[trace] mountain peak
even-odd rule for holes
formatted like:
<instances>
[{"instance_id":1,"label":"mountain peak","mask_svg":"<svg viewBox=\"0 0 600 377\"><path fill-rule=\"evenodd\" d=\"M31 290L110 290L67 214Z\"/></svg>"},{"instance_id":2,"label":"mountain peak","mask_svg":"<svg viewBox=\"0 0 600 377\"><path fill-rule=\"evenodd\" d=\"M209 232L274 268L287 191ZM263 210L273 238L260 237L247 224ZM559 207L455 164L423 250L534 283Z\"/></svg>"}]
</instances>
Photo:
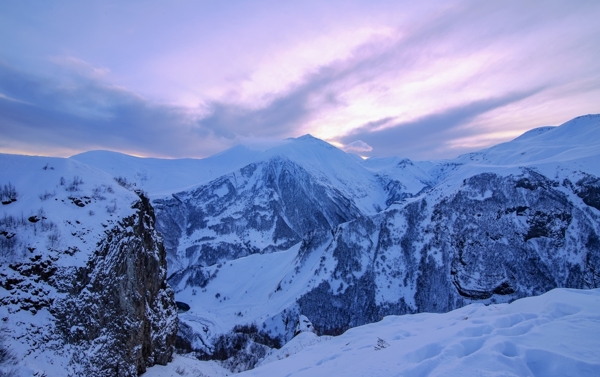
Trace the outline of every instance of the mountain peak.
<instances>
[{"instance_id":1,"label":"mountain peak","mask_svg":"<svg viewBox=\"0 0 600 377\"><path fill-rule=\"evenodd\" d=\"M513 139L513 141L520 141L533 137L540 135L557 127L555 126L542 126L544 127L540 127L529 130L517 137L517 138Z\"/></svg>"},{"instance_id":2,"label":"mountain peak","mask_svg":"<svg viewBox=\"0 0 600 377\"><path fill-rule=\"evenodd\" d=\"M295 138L295 140L318 140L323 141L315 137L310 134L306 134L299 137Z\"/></svg>"},{"instance_id":3,"label":"mountain peak","mask_svg":"<svg viewBox=\"0 0 600 377\"><path fill-rule=\"evenodd\" d=\"M301 148L308 148L310 149L315 148L319 149L323 148L329 150L335 149L340 151L339 152L345 153L338 148L328 142L313 136L310 134L306 134L297 138L293 138L287 139L296 145L301 146Z\"/></svg>"},{"instance_id":4,"label":"mountain peak","mask_svg":"<svg viewBox=\"0 0 600 377\"><path fill-rule=\"evenodd\" d=\"M98 149L99 150L91 150L83 152L71 156L68 158L78 159L83 156L85 157L94 156L113 156L118 155L125 156L129 156L133 157L133 156L120 152L115 151Z\"/></svg>"},{"instance_id":5,"label":"mountain peak","mask_svg":"<svg viewBox=\"0 0 600 377\"><path fill-rule=\"evenodd\" d=\"M288 140L295 142L310 143L319 143L330 144L323 140L313 136L314 135L309 134L305 134L296 138L289 138Z\"/></svg>"}]
</instances>

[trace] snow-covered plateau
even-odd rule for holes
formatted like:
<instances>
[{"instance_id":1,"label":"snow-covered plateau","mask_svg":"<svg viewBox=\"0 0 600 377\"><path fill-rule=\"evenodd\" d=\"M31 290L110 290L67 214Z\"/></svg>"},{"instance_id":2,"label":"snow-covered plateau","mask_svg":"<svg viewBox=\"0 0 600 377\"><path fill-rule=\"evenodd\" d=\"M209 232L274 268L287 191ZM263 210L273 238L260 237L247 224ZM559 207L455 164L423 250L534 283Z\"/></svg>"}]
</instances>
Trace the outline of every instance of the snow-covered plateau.
<instances>
[{"instance_id":1,"label":"snow-covered plateau","mask_svg":"<svg viewBox=\"0 0 600 377\"><path fill-rule=\"evenodd\" d=\"M600 375L598 353L600 268L600 114L578 117L560 126L534 129L514 140L449 161L414 161L393 157L361 160L307 134L261 150L241 145L206 159L163 160L139 158L108 151L92 151L66 158L0 155L0 324L5 337L1 344L15 355L17 374L38 376L87 375L107 376L154 375L222 376L241 372L253 375L558 375Z\"/></svg>"}]
</instances>

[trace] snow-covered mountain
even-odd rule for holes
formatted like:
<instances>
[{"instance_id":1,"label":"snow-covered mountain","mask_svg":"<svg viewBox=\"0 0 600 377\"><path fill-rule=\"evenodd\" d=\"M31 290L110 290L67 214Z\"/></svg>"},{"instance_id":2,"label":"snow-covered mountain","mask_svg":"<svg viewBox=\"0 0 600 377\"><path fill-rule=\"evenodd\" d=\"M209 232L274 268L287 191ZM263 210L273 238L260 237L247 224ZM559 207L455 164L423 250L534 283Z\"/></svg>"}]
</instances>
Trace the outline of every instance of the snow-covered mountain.
<instances>
[{"instance_id":1,"label":"snow-covered mountain","mask_svg":"<svg viewBox=\"0 0 600 377\"><path fill-rule=\"evenodd\" d=\"M161 232L167 241L172 275L169 279L179 300L190 304L191 310L181 315L180 336L185 349L195 349L204 356L214 354L215 343L229 341L235 327L256 323L264 334L285 342L292 338L298 315L308 316L319 333L334 335L392 314L449 311L475 302L490 304L540 294L556 287L597 288L600 250L599 205L600 116L577 118L559 127L532 131L514 141L449 161L419 162L397 159L362 160L338 157L341 152L307 136L287 144L295 152L286 154L284 147L231 174L167 200L155 200ZM324 166L306 163L305 156L317 155L321 161L337 161ZM325 179L341 165L336 179ZM331 213L344 214L331 222ZM297 154L296 146L311 152ZM239 357L232 353L225 356L234 360ZM356 193L367 194L356 201ZM326 221L311 221L318 217Z\"/></svg>"},{"instance_id":2,"label":"snow-covered mountain","mask_svg":"<svg viewBox=\"0 0 600 377\"><path fill-rule=\"evenodd\" d=\"M17 359L19 366L16 371L22 375L43 376L87 375L104 376L124 376L137 375L156 363L166 364L171 358L177 329L176 309L171 288L166 283L166 258L162 242L154 227L154 212L148 199L118 185L112 177L82 163L69 159L7 155L0 155L0 188L2 195L0 222L0 310L2 342Z\"/></svg>"},{"instance_id":3,"label":"snow-covered mountain","mask_svg":"<svg viewBox=\"0 0 600 377\"><path fill-rule=\"evenodd\" d=\"M160 312L149 316L154 339L161 339L152 360L141 364L129 359L122 362L139 371L155 362L164 363L172 342L173 308L165 275L180 304L177 348L199 358L217 360L230 371L243 371L273 358L277 348L295 339L298 318L306 318L318 335L338 335L351 328L378 321L384 316L430 312L447 312L473 303L495 304L540 294L558 287L588 289L600 286L600 116L581 116L563 125L532 130L513 141L446 161L414 161L398 158L361 160L309 135L264 148L239 146L207 159L166 160L141 158L97 150L64 159L1 155L4 218L23 218L18 227L7 221L0 230L0 241L6 256L26 263L30 246L78 278L57 278L42 285L53 302L27 320L34 324L52 320L63 343L96 351L106 322L98 321L90 327L85 318L98 318L89 308L106 296L103 308L123 298L109 293L118 283L119 291L138 298L154 277L158 280L143 303L131 297L129 309L113 313L121 324L139 313L131 308L162 300ZM17 296L10 280L15 273L26 276L28 269L14 270L7 258L2 264L2 300ZM17 307L36 295L22 288L24 299L13 299L9 322L30 309ZM124 250L138 257L151 255L154 262L131 262L131 257L121 258ZM59 233L60 247L50 245L50 220ZM119 283L109 275L132 277L136 284ZM8 194L14 186L20 195L14 203ZM41 340L23 337L19 344L28 345ZM8 326L14 336L20 336L18 326ZM140 279L149 265L153 276ZM154 225L164 240L164 250Z\"/></svg>"},{"instance_id":4,"label":"snow-covered mountain","mask_svg":"<svg viewBox=\"0 0 600 377\"><path fill-rule=\"evenodd\" d=\"M494 146L485 150L461 156L457 159L465 163L477 162L488 165L515 165L524 166L532 164L536 165L554 162L565 163L578 161L582 162L592 160L596 158L600 149L600 143L598 125L598 115L586 115L574 119L558 127L543 127L531 130L512 141ZM594 169L591 173L598 174L597 164L589 164L586 169Z\"/></svg>"},{"instance_id":5,"label":"snow-covered mountain","mask_svg":"<svg viewBox=\"0 0 600 377\"><path fill-rule=\"evenodd\" d=\"M191 266L205 266L254 254L287 249L296 244L309 232L331 229L340 224L365 215L377 213L385 204L386 194L377 177L357 163L352 157L324 142L307 135L301 138L290 140L285 145L265 151L261 159L194 189L174 194L171 198L153 200L159 216L158 229L163 235L168 252L170 271L175 272Z\"/></svg>"},{"instance_id":6,"label":"snow-covered mountain","mask_svg":"<svg viewBox=\"0 0 600 377\"><path fill-rule=\"evenodd\" d=\"M104 151L90 151L73 156L69 159L78 161L102 171L113 177L121 178L123 183L145 191L153 197L160 197L184 190L208 182L234 170L238 169L259 158L261 151L240 145L206 159L175 159L141 158L116 152Z\"/></svg>"}]
</instances>

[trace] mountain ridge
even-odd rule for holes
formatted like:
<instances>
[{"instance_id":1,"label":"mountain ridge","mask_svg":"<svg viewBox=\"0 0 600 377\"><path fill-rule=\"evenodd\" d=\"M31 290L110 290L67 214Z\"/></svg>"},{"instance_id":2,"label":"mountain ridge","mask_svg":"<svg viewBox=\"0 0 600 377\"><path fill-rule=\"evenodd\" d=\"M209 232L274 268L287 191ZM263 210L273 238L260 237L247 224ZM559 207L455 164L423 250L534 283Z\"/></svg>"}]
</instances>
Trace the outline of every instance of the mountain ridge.
<instances>
[{"instance_id":1,"label":"mountain ridge","mask_svg":"<svg viewBox=\"0 0 600 377\"><path fill-rule=\"evenodd\" d=\"M67 159L0 155L3 201L0 223L0 256L55 267L86 268L102 241L115 258L138 236L126 220L137 212L130 206L147 190L155 221L148 217L148 233L157 247L147 255L167 261L166 271L155 269L157 279L164 279L173 289L175 299L187 305L179 315L178 349L204 359L216 359L233 372L252 368L279 344L293 339L298 318L307 318L318 333L336 335L357 326L377 321L383 316L426 312L445 312L473 303L494 304L540 294L556 287L592 288L600 286L600 203L600 136L600 116L585 116L556 127L532 130L511 141L451 160L423 161L395 158L361 160L309 135L265 146L238 146L207 159L168 160L139 158L111 152L87 152ZM18 294L24 301L9 301L17 292L10 283L12 274L29 274L30 267L11 268L7 258L2 265L11 275L0 276L1 296L15 312L4 314L12 320L15 313L35 323L52 320L46 309L51 299L60 302L66 295L60 291L70 280L57 277L56 287L43 282L38 299L27 289ZM90 316L83 308L79 317L65 321L66 338L90 341L75 325ZM71 298L85 309L93 303L87 292L103 295L100 290L75 290ZM173 323L173 313L165 308L158 323ZM165 362L170 336L169 341L160 346L158 361ZM41 339L24 338L19 353ZM125 236L121 239L106 232L107 227ZM64 366L69 361L60 355L56 362ZM16 188L17 197L13 199L10 188ZM92 275L105 276L101 270Z\"/></svg>"},{"instance_id":2,"label":"mountain ridge","mask_svg":"<svg viewBox=\"0 0 600 377\"><path fill-rule=\"evenodd\" d=\"M598 220L600 216L592 198L600 181L595 174L600 149L593 150L596 141L588 136L600 130L598 117L588 117L550 129L480 152L477 159L466 158L433 162L415 162L405 159L351 161L353 168L359 165L375 179L383 190L385 203L374 212L363 211L347 221L329 228L315 229L299 236L302 240L299 249L289 249L288 266L259 292L239 295L244 286L224 282L235 275L243 282L255 280L253 264L269 269L288 252L260 253L211 265L193 266L171 281L178 297L185 302L202 302L202 309L192 303L191 310L180 317L183 323L192 327L204 322L209 333L195 333L204 340L191 347L206 356L211 354L211 342L228 336L222 330L252 322L261 323L269 335L287 341L293 336L295 318L301 315L308 317L320 333L335 335L355 326L375 321L385 315L424 312L444 312L475 302L508 302L518 298L542 293L555 287L589 288L595 286L594 273L600 252ZM549 140L559 147L561 138L551 135L564 133L584 130L583 135L570 135L580 146L566 145L558 154L550 150L551 160L540 145L524 144L524 140ZM499 163L494 158L508 150L517 157ZM336 181L317 181L319 183L345 194ZM525 159L519 157L522 151L537 151L533 158ZM214 313L207 322L200 318L206 310ZM570 154L565 161L556 160L566 149ZM354 175L353 183L361 186L360 175ZM253 211L240 210L241 217L247 217ZM582 127L572 127L581 121L588 122ZM242 356L228 354L231 361Z\"/></svg>"}]
</instances>

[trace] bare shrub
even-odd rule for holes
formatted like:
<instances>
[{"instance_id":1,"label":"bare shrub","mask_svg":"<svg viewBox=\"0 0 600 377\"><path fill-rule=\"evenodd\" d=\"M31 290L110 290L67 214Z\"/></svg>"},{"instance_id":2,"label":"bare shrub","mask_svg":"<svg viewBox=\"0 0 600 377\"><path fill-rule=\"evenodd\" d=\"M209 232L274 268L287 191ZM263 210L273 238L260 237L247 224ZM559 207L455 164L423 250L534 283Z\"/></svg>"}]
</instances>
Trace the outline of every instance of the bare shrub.
<instances>
[{"instance_id":1,"label":"bare shrub","mask_svg":"<svg viewBox=\"0 0 600 377\"><path fill-rule=\"evenodd\" d=\"M106 199L106 197L102 195L105 191L100 187L94 187L93 191L92 192L92 197L93 199L101 201Z\"/></svg>"},{"instance_id":2,"label":"bare shrub","mask_svg":"<svg viewBox=\"0 0 600 377\"><path fill-rule=\"evenodd\" d=\"M3 333L0 336L0 377L7 377L18 376L14 368L13 368L17 363L17 359L13 352L10 348L6 343L6 337Z\"/></svg>"},{"instance_id":3,"label":"bare shrub","mask_svg":"<svg viewBox=\"0 0 600 377\"><path fill-rule=\"evenodd\" d=\"M46 201L46 200L55 196L56 196L56 191L50 192L46 190L44 190L46 191L38 196L39 197L41 201Z\"/></svg>"},{"instance_id":4,"label":"bare shrub","mask_svg":"<svg viewBox=\"0 0 600 377\"><path fill-rule=\"evenodd\" d=\"M114 178L117 183L121 186L129 190L131 190L135 185L135 183L131 183L126 179L128 178L120 176Z\"/></svg>"},{"instance_id":5,"label":"bare shrub","mask_svg":"<svg viewBox=\"0 0 600 377\"><path fill-rule=\"evenodd\" d=\"M94 187L92 196L95 200L106 200L106 197L103 195L107 193L111 194L114 194L114 190L113 190L112 186L103 184L102 185Z\"/></svg>"},{"instance_id":6,"label":"bare shrub","mask_svg":"<svg viewBox=\"0 0 600 377\"><path fill-rule=\"evenodd\" d=\"M60 233L58 229L54 229L47 237L47 244L49 249L56 249L60 245L61 237Z\"/></svg>"},{"instance_id":7,"label":"bare shrub","mask_svg":"<svg viewBox=\"0 0 600 377\"><path fill-rule=\"evenodd\" d=\"M72 181L66 189L67 191L72 192L78 191L80 190L79 186L84 183L80 176L76 176L78 175L74 176Z\"/></svg>"},{"instance_id":8,"label":"bare shrub","mask_svg":"<svg viewBox=\"0 0 600 377\"><path fill-rule=\"evenodd\" d=\"M117 210L117 204L115 199L111 200L110 204L106 206L106 209L107 213L111 214L111 215L115 213Z\"/></svg>"},{"instance_id":9,"label":"bare shrub","mask_svg":"<svg viewBox=\"0 0 600 377\"><path fill-rule=\"evenodd\" d=\"M18 194L14 186L9 182L8 184L3 185L1 189L0 190L0 199L3 205L4 204L9 204L17 200Z\"/></svg>"}]
</instances>

